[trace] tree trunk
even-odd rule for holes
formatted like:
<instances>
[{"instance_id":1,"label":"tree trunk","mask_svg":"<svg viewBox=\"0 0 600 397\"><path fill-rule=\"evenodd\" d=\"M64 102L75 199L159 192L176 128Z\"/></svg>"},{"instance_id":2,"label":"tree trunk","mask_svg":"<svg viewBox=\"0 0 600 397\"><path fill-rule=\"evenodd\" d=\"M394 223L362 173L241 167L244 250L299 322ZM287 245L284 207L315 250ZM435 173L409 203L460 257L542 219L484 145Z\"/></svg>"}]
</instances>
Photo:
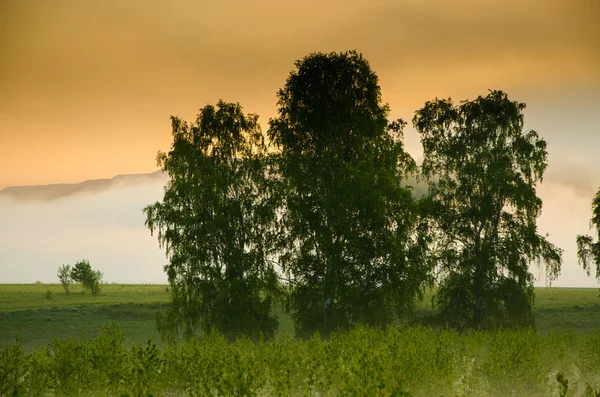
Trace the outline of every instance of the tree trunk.
<instances>
[{"instance_id":1,"label":"tree trunk","mask_svg":"<svg viewBox=\"0 0 600 397\"><path fill-rule=\"evenodd\" d=\"M474 328L479 329L483 321L484 315L484 273L484 266L479 259L476 265L476 267L474 278L474 288L475 296L474 309L473 316Z\"/></svg>"},{"instance_id":2,"label":"tree trunk","mask_svg":"<svg viewBox=\"0 0 600 397\"><path fill-rule=\"evenodd\" d=\"M479 328L484 323L486 306L486 297L490 292L489 290L491 287L488 282L488 273L492 264L490 261L490 257L485 245L484 247L480 247L476 260L476 267L473 281L474 283L475 300L473 318L475 328Z\"/></svg>"},{"instance_id":3,"label":"tree trunk","mask_svg":"<svg viewBox=\"0 0 600 397\"><path fill-rule=\"evenodd\" d=\"M485 276L486 268L485 270L486 264L484 258L483 251L481 246L480 229L476 235L475 239L474 252L475 270L473 276L474 308L473 306L473 325L476 329L480 327L483 321L484 313Z\"/></svg>"},{"instance_id":4,"label":"tree trunk","mask_svg":"<svg viewBox=\"0 0 600 397\"><path fill-rule=\"evenodd\" d=\"M324 304L323 309L323 318L324 330L327 335L332 331L333 325L333 320L332 316L333 308L333 291L334 287L333 276L333 266L331 258L331 255L327 255L326 271L325 274L323 293Z\"/></svg>"}]
</instances>

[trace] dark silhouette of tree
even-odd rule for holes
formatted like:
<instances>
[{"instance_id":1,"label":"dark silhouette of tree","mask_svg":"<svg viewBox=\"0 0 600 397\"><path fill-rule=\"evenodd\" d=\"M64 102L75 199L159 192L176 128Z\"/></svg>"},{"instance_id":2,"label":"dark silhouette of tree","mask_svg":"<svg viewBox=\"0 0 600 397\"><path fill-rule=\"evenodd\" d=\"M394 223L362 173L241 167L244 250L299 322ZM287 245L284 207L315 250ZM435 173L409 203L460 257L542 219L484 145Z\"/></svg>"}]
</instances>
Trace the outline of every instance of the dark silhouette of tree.
<instances>
[{"instance_id":1,"label":"dark silhouette of tree","mask_svg":"<svg viewBox=\"0 0 600 397\"><path fill-rule=\"evenodd\" d=\"M523 112L526 104L510 101L502 91L491 91L488 96L454 105L451 99L435 99L416 112L413 122L421 137L424 153L422 172L429 182L430 196L430 221L433 230L439 287L436 298L443 318L456 327L490 328L500 325L534 325L534 320L531 309L534 297L533 278L527 267L533 261L544 262L550 282L559 275L563 252L537 233L536 220L541 213L542 201L536 194L536 184L541 181L547 165L546 142L534 131L523 131Z\"/></svg>"},{"instance_id":2,"label":"dark silhouette of tree","mask_svg":"<svg viewBox=\"0 0 600 397\"><path fill-rule=\"evenodd\" d=\"M272 201L267 180L267 148L255 114L244 115L241 105L219 101L217 108L209 104L201 110L194 123L189 124L172 116L173 144L169 153L158 153L158 165L170 176L162 202L147 206L144 211L147 216L146 224L153 234L157 230L159 242L166 250L170 263L164 267L171 285L172 301L166 314L158 318L162 336L171 337L183 329L185 337L192 336L199 326L207 333L213 328L232 338L241 334L252 337L273 336L278 323L271 313L272 300L277 290L277 279L272 262L269 258L276 206Z\"/></svg>"},{"instance_id":3,"label":"dark silhouette of tree","mask_svg":"<svg viewBox=\"0 0 600 397\"><path fill-rule=\"evenodd\" d=\"M592 217L590 221L590 227L596 228L597 236L597 240L595 243L592 236L586 235L578 235L576 241L578 250L577 253L579 263L587 273L588 277L591 275L592 267L596 267L596 277L600 282L600 187L592 201Z\"/></svg>"},{"instance_id":4,"label":"dark silhouette of tree","mask_svg":"<svg viewBox=\"0 0 600 397\"><path fill-rule=\"evenodd\" d=\"M355 51L340 53L314 53L297 62L284 87L278 93L278 117L270 121L269 136L280 150L280 166L282 203L280 262L292 285L288 308L291 312L298 335L307 335L317 330L325 334L338 327L348 327L360 322L383 325L409 310L427 279L428 269L425 255L427 244L425 231L419 229L419 209L408 188L402 186L400 182L417 165L404 150L402 139L403 120L388 122L389 106L382 104L377 77L366 60Z\"/></svg>"}]
</instances>

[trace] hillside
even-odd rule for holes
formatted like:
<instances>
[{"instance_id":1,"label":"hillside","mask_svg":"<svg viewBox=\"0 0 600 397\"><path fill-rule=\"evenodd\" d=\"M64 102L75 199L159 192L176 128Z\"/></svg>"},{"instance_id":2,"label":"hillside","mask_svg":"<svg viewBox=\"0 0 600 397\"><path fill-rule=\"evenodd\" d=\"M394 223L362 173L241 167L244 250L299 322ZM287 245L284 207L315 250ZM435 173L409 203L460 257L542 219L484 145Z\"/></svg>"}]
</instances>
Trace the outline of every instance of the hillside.
<instances>
[{"instance_id":1,"label":"hillside","mask_svg":"<svg viewBox=\"0 0 600 397\"><path fill-rule=\"evenodd\" d=\"M157 182L167 178L160 169L159 170L152 173L144 174L132 174L118 175L109 179L103 179L87 180L83 182L71 184L57 184L26 186L11 186L0 190L0 198L8 198L19 201L28 200L50 201L80 193L85 193L96 194L110 189L118 185L125 186L134 186L150 182Z\"/></svg>"}]
</instances>

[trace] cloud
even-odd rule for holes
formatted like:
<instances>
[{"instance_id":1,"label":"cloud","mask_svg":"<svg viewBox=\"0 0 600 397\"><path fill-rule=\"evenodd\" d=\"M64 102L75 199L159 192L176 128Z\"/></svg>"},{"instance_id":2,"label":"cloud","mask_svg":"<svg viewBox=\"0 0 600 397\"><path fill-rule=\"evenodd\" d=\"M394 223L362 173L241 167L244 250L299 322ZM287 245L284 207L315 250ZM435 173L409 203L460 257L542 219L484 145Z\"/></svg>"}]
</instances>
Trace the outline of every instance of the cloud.
<instances>
[{"instance_id":1,"label":"cloud","mask_svg":"<svg viewBox=\"0 0 600 397\"><path fill-rule=\"evenodd\" d=\"M73 0L64 0L32 7L16 2L7 10L3 43L5 78L17 79L12 83L5 81L9 89L20 85L23 94L50 92L65 101L74 95L113 99L151 97L159 100L165 94L182 94L185 84L222 95L237 94L245 98L255 94L274 96L275 89L283 83L294 61L313 51L357 49L371 59L381 74L418 78L419 84L449 82L459 75L473 79L482 74L488 78L496 73L508 75L516 85L541 75L545 82L568 79L579 73L598 82L600 78L596 72L600 64L600 33L596 22L600 14L600 5L594 0L475 1L348 1L341 7L334 3L311 0L301 3L237 0L203 3L177 1L169 3L108 0L100 3L83 3Z\"/></svg>"},{"instance_id":2,"label":"cloud","mask_svg":"<svg viewBox=\"0 0 600 397\"><path fill-rule=\"evenodd\" d=\"M0 2L0 87L0 146L5 150L0 159L0 185L80 180L120 173L146 172L154 168L154 154L169 147L169 115L175 114L191 120L199 107L218 100L239 101L247 111L259 113L263 123L276 114L276 92L284 83L295 61L311 52L356 49L364 53L380 77L384 98L399 115L409 120L414 109L436 96L460 99L486 93L490 87L544 98L550 90L555 98L576 85L598 91L600 84L600 35L598 31L599 3L595 0L536 0L480 1L350 0L343 3L309 0L302 2L231 0L217 2L113 0L94 2L66 0L38 3L8 0Z\"/></svg>"},{"instance_id":3,"label":"cloud","mask_svg":"<svg viewBox=\"0 0 600 397\"><path fill-rule=\"evenodd\" d=\"M562 168L556 167L551 167L545 178L545 184L556 185L566 191L566 194L572 194L584 200L588 200L590 206L593 197L600 188L600 176L588 171L588 169L581 167L577 167L572 165L564 164Z\"/></svg>"}]
</instances>

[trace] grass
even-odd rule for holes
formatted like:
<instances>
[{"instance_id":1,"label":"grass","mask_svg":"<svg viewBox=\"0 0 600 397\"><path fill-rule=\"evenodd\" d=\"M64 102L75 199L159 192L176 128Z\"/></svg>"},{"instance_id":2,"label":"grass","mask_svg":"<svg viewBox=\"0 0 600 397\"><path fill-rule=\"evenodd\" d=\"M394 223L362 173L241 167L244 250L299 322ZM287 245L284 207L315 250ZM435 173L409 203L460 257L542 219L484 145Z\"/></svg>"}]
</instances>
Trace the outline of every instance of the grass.
<instances>
[{"instance_id":1,"label":"grass","mask_svg":"<svg viewBox=\"0 0 600 397\"><path fill-rule=\"evenodd\" d=\"M14 337L14 331L18 332L19 338L25 350L29 351L38 346L46 345L55 339L79 338L84 334L88 337L94 337L99 333L101 326L115 321L127 335L127 342L143 342L149 337L156 341L161 339L154 322L154 313L160 309L160 305L152 304L136 304L127 303L122 304L78 306L74 305L66 307L45 307L38 309L14 310L0 314L2 325L0 329L0 347L10 344Z\"/></svg>"},{"instance_id":2,"label":"grass","mask_svg":"<svg viewBox=\"0 0 600 397\"><path fill-rule=\"evenodd\" d=\"M24 349L29 351L37 346L46 345L55 339L79 338L84 334L88 337L96 336L100 331L102 325L115 321L123 330L127 337L127 342L143 342L149 338L158 341L160 337L155 325L154 316L169 300L170 296L165 285L103 285L99 295L93 296L89 293L82 293L80 286L75 286L70 294L66 294L60 284L6 284L0 286L0 346L10 345L17 331ZM47 291L51 291L51 299L46 298Z\"/></svg>"},{"instance_id":3,"label":"grass","mask_svg":"<svg viewBox=\"0 0 600 397\"><path fill-rule=\"evenodd\" d=\"M96 305L104 306L114 304L134 303L139 304L164 304L168 302L170 297L166 285L142 284L129 285L125 284L110 284L102 285L102 289L99 295L93 296L89 293L82 293L81 286L73 286L69 294L64 293L63 287L59 284L0 284L0 311L4 312L20 310L47 308L59 308L83 305L87 306ZM52 299L44 299L48 290L52 293Z\"/></svg>"},{"instance_id":4,"label":"grass","mask_svg":"<svg viewBox=\"0 0 600 397\"><path fill-rule=\"evenodd\" d=\"M549 330L560 328L561 329L573 329L579 332L590 332L600 328L600 293L598 289L594 288L538 288L536 291L536 297L534 309L537 327L540 333L545 333Z\"/></svg>"},{"instance_id":5,"label":"grass","mask_svg":"<svg viewBox=\"0 0 600 397\"><path fill-rule=\"evenodd\" d=\"M570 329L584 333L594 331L600 327L600 291L596 288L571 288L541 287L535 289L534 314L538 333L546 335L549 330L564 329ZM431 300L433 292L426 293L422 301L417 307L417 313L425 313L431 310Z\"/></svg>"},{"instance_id":6,"label":"grass","mask_svg":"<svg viewBox=\"0 0 600 397\"><path fill-rule=\"evenodd\" d=\"M39 346L47 345L55 339L63 340L70 337L79 338L84 334L88 337L93 337L99 334L103 325L116 322L125 333L127 343L137 342L144 343L149 338L156 342L160 342L160 335L156 328L155 317L156 312L162 310L169 301L170 297L167 285L113 284L102 285L102 289L99 295L95 296L88 292L83 294L80 286L75 286L68 295L60 284L0 284L0 348L13 344L15 332L18 332L20 342L26 351L30 351ZM276 305L273 310L280 320L279 332L293 334L293 325L289 316L284 313L280 305ZM46 299L47 291L51 291L51 299Z\"/></svg>"},{"instance_id":7,"label":"grass","mask_svg":"<svg viewBox=\"0 0 600 397\"><path fill-rule=\"evenodd\" d=\"M61 284L0 284L0 348L12 344L15 332L18 332L20 341L26 351L31 351L37 346L47 345L55 339L79 338L84 333L88 338L98 335L102 325L115 321L125 333L127 343L136 342L144 342L149 338L159 342L160 337L155 325L154 314L168 303L170 296L166 285L135 285L111 284L103 285L101 293L97 296L93 296L89 293L82 294L80 287L75 286L70 294L65 294ZM600 328L600 295L597 289L553 288L537 288L534 308L538 332L546 335L549 330L570 329L584 334ZM293 326L290 317L277 305L274 309L280 320L279 332L293 334ZM428 293L418 307L420 311L430 310L432 293ZM51 299L46 299L47 291L51 292Z\"/></svg>"}]
</instances>

